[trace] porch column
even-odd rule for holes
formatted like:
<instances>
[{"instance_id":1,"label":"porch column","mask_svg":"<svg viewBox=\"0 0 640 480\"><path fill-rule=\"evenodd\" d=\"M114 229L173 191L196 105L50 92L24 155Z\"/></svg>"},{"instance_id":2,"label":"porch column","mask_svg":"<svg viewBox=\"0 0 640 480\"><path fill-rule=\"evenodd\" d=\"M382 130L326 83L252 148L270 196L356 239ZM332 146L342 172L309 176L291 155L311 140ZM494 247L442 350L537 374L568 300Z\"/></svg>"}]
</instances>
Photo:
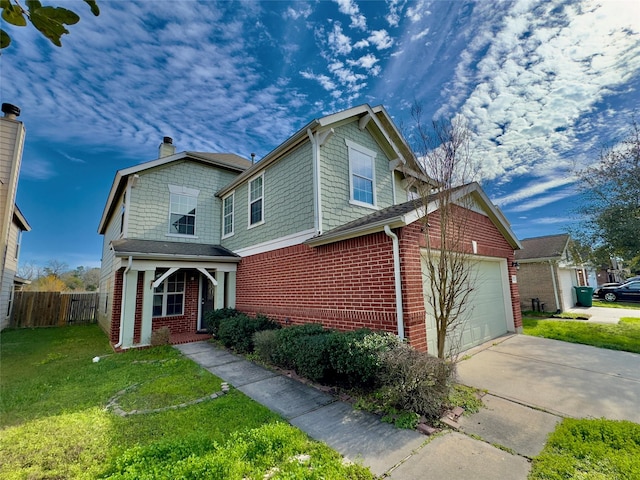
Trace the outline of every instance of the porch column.
<instances>
[{"instance_id":1,"label":"porch column","mask_svg":"<svg viewBox=\"0 0 640 480\"><path fill-rule=\"evenodd\" d=\"M224 302L225 296L225 277L224 279L225 272L223 271L217 270L215 274L215 278L217 282L217 285L215 289L215 295L214 308L217 309L223 308L225 306Z\"/></svg>"},{"instance_id":2,"label":"porch column","mask_svg":"<svg viewBox=\"0 0 640 480\"><path fill-rule=\"evenodd\" d=\"M133 346L136 302L138 270L130 269L126 276L125 281L126 285L124 293L124 316L122 324L122 343L121 348L125 349Z\"/></svg>"},{"instance_id":3,"label":"porch column","mask_svg":"<svg viewBox=\"0 0 640 480\"><path fill-rule=\"evenodd\" d=\"M236 304L236 271L229 271L228 276L227 286L228 290L227 292L228 306L230 308L235 308Z\"/></svg>"},{"instance_id":4,"label":"porch column","mask_svg":"<svg viewBox=\"0 0 640 480\"><path fill-rule=\"evenodd\" d=\"M152 323L153 301L153 296L154 290L152 286L155 276L155 269L145 269L144 274L144 283L142 305L142 316L141 335L140 339L141 345L151 345Z\"/></svg>"}]
</instances>

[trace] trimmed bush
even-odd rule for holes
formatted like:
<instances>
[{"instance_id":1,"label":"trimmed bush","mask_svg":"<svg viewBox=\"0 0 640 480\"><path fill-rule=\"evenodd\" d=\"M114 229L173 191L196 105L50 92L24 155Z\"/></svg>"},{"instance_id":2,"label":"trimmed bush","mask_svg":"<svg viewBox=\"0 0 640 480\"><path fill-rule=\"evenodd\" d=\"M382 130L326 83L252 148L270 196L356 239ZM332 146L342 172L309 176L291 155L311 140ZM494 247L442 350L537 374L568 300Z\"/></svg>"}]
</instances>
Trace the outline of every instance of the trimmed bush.
<instances>
[{"instance_id":1,"label":"trimmed bush","mask_svg":"<svg viewBox=\"0 0 640 480\"><path fill-rule=\"evenodd\" d=\"M277 364L274 360L274 355L278 347L279 340L278 339L278 333L282 330L263 330L255 333L253 338L254 346L254 351L263 362L270 364Z\"/></svg>"},{"instance_id":2,"label":"trimmed bush","mask_svg":"<svg viewBox=\"0 0 640 480\"><path fill-rule=\"evenodd\" d=\"M256 332L264 330L272 330L280 328L279 324L265 316L260 315L253 318L243 314L232 317L220 322L218 329L218 337L225 346L234 349L240 353L251 353L254 349L253 337Z\"/></svg>"},{"instance_id":3,"label":"trimmed bush","mask_svg":"<svg viewBox=\"0 0 640 480\"><path fill-rule=\"evenodd\" d=\"M380 378L382 385L380 391L385 405L403 411L415 412L431 420L438 419L443 410L443 406L447 404L452 377L455 370L455 365L433 356L417 351L407 345L401 345L382 354L382 367L380 371Z\"/></svg>"},{"instance_id":4,"label":"trimmed bush","mask_svg":"<svg viewBox=\"0 0 640 480\"><path fill-rule=\"evenodd\" d=\"M236 316L240 314L240 312L233 308L222 308L220 309L213 310L205 313L205 321L207 328L208 333L212 334L217 336L220 323L223 319L231 318Z\"/></svg>"},{"instance_id":5,"label":"trimmed bush","mask_svg":"<svg viewBox=\"0 0 640 480\"><path fill-rule=\"evenodd\" d=\"M300 355L300 346L297 340L300 337L308 337L316 335L323 335L331 332L325 329L319 324L306 324L287 327L278 331L277 336L277 343L275 351L273 353L273 360L276 365L285 368L296 368L296 357Z\"/></svg>"},{"instance_id":6,"label":"trimmed bush","mask_svg":"<svg viewBox=\"0 0 640 480\"><path fill-rule=\"evenodd\" d=\"M349 332L337 332L332 336L329 348L329 359L331 368L335 376L331 383L344 384L354 387L367 387L372 386L376 383L382 363L380 354L398 346L400 342L396 336L385 332L375 332L365 329Z\"/></svg>"}]
</instances>

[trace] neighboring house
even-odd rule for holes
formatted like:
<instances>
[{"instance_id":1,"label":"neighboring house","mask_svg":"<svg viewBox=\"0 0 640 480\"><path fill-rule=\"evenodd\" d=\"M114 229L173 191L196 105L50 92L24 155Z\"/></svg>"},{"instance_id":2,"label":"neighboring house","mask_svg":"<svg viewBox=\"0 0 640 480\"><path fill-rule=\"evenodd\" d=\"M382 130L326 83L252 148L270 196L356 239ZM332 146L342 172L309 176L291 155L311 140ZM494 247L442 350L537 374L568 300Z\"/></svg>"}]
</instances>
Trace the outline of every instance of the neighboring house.
<instances>
[{"instance_id":1,"label":"neighboring house","mask_svg":"<svg viewBox=\"0 0 640 480\"><path fill-rule=\"evenodd\" d=\"M628 275L628 271L625 271L620 261L614 257L610 257L608 265L602 265L597 270L597 275L596 282L598 286L607 283L620 283L624 282Z\"/></svg>"},{"instance_id":2,"label":"neighboring house","mask_svg":"<svg viewBox=\"0 0 640 480\"><path fill-rule=\"evenodd\" d=\"M576 297L575 286L585 286L589 285L590 272L572 252L572 241L569 234L554 235L525 239L521 241L522 249L516 252L515 257L519 265L518 279L522 310L532 310L532 299L538 299L544 306L541 310L551 312L560 312L573 308L576 304Z\"/></svg>"},{"instance_id":3,"label":"neighboring house","mask_svg":"<svg viewBox=\"0 0 640 480\"><path fill-rule=\"evenodd\" d=\"M25 131L24 124L16 119L21 110L13 105L4 103L1 110L5 115L0 118L0 271L0 330L8 326L13 304L14 291L21 289L28 281L20 278L16 275L17 271L20 246L22 232L31 229L24 216L15 203L19 173L22 159Z\"/></svg>"},{"instance_id":4,"label":"neighboring house","mask_svg":"<svg viewBox=\"0 0 640 480\"><path fill-rule=\"evenodd\" d=\"M362 105L310 122L254 165L234 155L186 152L162 156L171 143L169 138L161 145L161 158L117 172L98 230L104 237L101 291L101 324L110 334L112 343L122 348L149 344L152 330L167 325L174 336L204 329L203 316L208 309L230 306L251 314L261 313L286 323L322 322L327 327L350 329L365 327L394 332L421 350L434 350L435 335L425 309L421 250L424 246L423 219L425 212L413 199L416 182L430 182L384 108ZM476 183L455 190L456 199L473 199L472 226L467 233L468 248L479 262L477 267L487 281L479 285L474 300L474 315L463 336L466 347L521 328L518 291L515 283L514 250L521 247L502 214L494 207ZM438 232L437 218L429 217L428 228ZM437 205L431 201L425 214L432 214Z\"/></svg>"}]
</instances>

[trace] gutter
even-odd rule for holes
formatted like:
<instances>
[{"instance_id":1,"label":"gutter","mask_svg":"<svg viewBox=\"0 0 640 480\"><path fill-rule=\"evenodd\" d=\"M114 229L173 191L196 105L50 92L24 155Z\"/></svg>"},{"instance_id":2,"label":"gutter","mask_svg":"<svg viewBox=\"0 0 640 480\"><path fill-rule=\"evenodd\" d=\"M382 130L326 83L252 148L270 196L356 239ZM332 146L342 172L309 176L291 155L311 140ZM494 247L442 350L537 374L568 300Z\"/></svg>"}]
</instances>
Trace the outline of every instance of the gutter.
<instances>
[{"instance_id":1,"label":"gutter","mask_svg":"<svg viewBox=\"0 0 640 480\"><path fill-rule=\"evenodd\" d=\"M553 262L549 259L549 265L550 265L552 281L555 299L556 307L556 311L557 313L561 312L559 301L558 290L555 274L554 266Z\"/></svg>"},{"instance_id":2,"label":"gutter","mask_svg":"<svg viewBox=\"0 0 640 480\"><path fill-rule=\"evenodd\" d=\"M322 223L321 202L320 179L320 150L319 145L310 127L306 131L312 146L313 170L314 198L314 226L316 235L322 235L321 227Z\"/></svg>"},{"instance_id":3,"label":"gutter","mask_svg":"<svg viewBox=\"0 0 640 480\"><path fill-rule=\"evenodd\" d=\"M389 225L384 225L384 233L391 238L393 246L394 268L395 292L398 336L401 340L405 340L404 327L403 310L402 293L400 271L400 262L399 243L397 235L392 232Z\"/></svg>"},{"instance_id":4,"label":"gutter","mask_svg":"<svg viewBox=\"0 0 640 480\"><path fill-rule=\"evenodd\" d=\"M128 265L123 273L123 277L121 299L120 325L119 328L119 339L118 343L113 348L118 348L122 345L123 339L123 334L124 312L125 308L126 286L126 280L127 274L130 270L132 265L132 256L128 256Z\"/></svg>"}]
</instances>

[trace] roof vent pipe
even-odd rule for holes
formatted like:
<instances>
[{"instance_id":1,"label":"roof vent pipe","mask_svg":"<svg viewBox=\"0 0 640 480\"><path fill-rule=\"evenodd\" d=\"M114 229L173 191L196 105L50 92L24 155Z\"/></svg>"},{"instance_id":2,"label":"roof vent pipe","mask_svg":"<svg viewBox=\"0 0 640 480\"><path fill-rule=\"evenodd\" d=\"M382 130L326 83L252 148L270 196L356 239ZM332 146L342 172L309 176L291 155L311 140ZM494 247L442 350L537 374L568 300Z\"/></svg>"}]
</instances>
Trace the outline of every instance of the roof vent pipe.
<instances>
[{"instance_id":1,"label":"roof vent pipe","mask_svg":"<svg viewBox=\"0 0 640 480\"><path fill-rule=\"evenodd\" d=\"M12 104L6 103L2 103L1 110L4 114L4 118L11 119L9 120L14 120L19 116L21 112L20 108Z\"/></svg>"},{"instance_id":2,"label":"roof vent pipe","mask_svg":"<svg viewBox=\"0 0 640 480\"><path fill-rule=\"evenodd\" d=\"M175 154L177 148L173 144L173 138L166 136L163 139L163 143L159 147L159 158L163 158Z\"/></svg>"},{"instance_id":3,"label":"roof vent pipe","mask_svg":"<svg viewBox=\"0 0 640 480\"><path fill-rule=\"evenodd\" d=\"M254 153L252 153L250 154L251 158L252 166L255 162L255 158L256 154Z\"/></svg>"}]
</instances>

